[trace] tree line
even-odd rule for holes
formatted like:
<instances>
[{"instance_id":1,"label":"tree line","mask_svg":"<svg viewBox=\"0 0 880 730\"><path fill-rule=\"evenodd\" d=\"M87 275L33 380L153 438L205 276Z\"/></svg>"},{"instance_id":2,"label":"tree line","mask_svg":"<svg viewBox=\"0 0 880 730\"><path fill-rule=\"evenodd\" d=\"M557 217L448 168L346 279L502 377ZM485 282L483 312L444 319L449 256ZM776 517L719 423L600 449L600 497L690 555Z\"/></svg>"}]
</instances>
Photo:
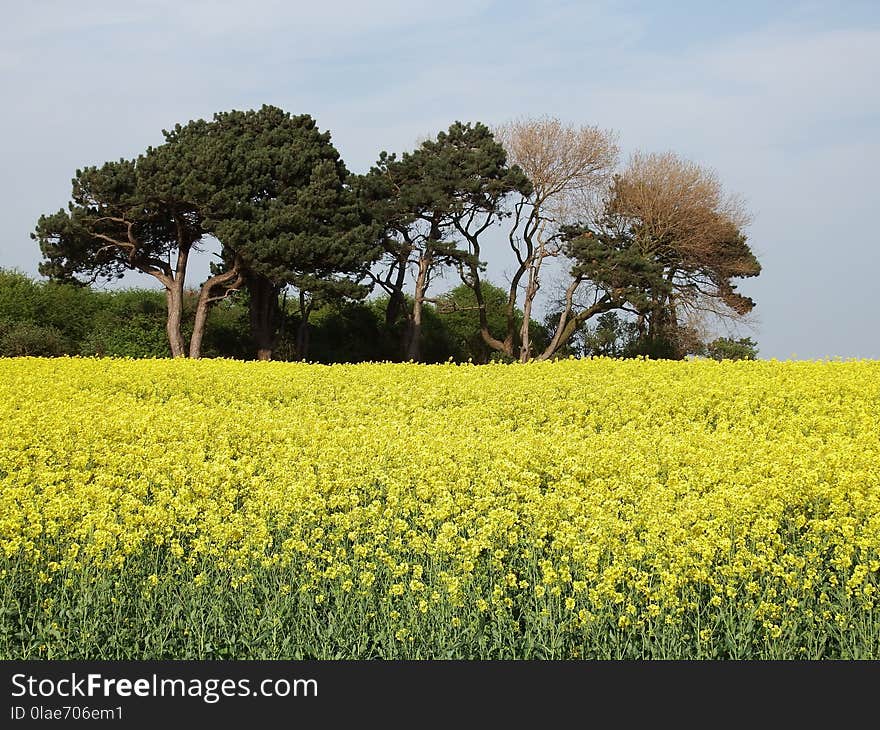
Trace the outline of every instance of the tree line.
<instances>
[{"instance_id":1,"label":"tree line","mask_svg":"<svg viewBox=\"0 0 880 730\"><path fill-rule=\"evenodd\" d=\"M467 350L475 361L544 359L570 354L597 354L612 341L614 352L665 357L707 353L708 338L694 324L707 315L728 320L743 318L755 304L736 290L736 280L759 275L761 268L743 232L749 218L740 200L725 193L715 173L672 153L634 155L621 167L615 133L592 126L566 125L553 118L521 119L493 129L481 123L455 123L409 152L381 153L367 174L350 173L327 133L308 115L294 115L267 105L260 110L222 112L163 132L164 143L138 156L76 170L67 208L40 217L33 234L42 254L40 272L53 283L80 288L136 270L154 277L163 286L165 339L171 356L195 358L218 352L208 324L234 312L247 331L236 346L258 359L307 359L326 319L347 312L382 347L380 359L427 361L461 357L459 345L434 348L442 322L453 341L469 342ZM509 253L508 279L501 289L487 279L484 251L501 237ZM188 263L212 244L219 248L209 276L195 288L187 288ZM437 281L452 275L461 284L437 295ZM540 291L544 291L543 316L535 320ZM357 337L342 327L339 338Z\"/></svg>"},{"instance_id":2,"label":"tree line","mask_svg":"<svg viewBox=\"0 0 880 730\"><path fill-rule=\"evenodd\" d=\"M166 296L156 289L134 288L104 290L52 281L37 281L19 271L0 269L0 357L33 356L103 356L137 358L166 358L171 354L166 331ZM281 360L303 360L327 364L400 360L399 347L405 323L386 326L387 295L363 300L336 299L311 310L304 343L300 336L302 317L297 297L281 296L279 307L281 320L274 357ZM422 336L422 356L424 363L469 362L477 364L510 360L485 344L469 287L461 283L425 305ZM203 340L203 356L253 360L247 290L224 300L209 310ZM633 322L610 312L598 316L594 324L582 327L558 353L563 357L626 357L649 356ZM691 353L720 359L755 359L758 347L750 338L735 340L721 336ZM506 290L488 282L484 290L490 332L499 337L506 326ZM190 337L199 291L187 288L183 296L182 336ZM534 319L529 322L529 336L540 348L550 341L550 326ZM523 312L517 308L514 319L518 329L522 328Z\"/></svg>"}]
</instances>

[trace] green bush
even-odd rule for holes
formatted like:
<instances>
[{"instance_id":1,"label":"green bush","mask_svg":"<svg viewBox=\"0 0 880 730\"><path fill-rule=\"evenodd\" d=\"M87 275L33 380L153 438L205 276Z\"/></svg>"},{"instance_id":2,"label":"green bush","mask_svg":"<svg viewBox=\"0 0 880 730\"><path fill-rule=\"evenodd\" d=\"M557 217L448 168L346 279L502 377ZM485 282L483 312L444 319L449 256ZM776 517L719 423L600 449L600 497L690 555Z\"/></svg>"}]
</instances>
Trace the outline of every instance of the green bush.
<instances>
[{"instance_id":1,"label":"green bush","mask_svg":"<svg viewBox=\"0 0 880 730\"><path fill-rule=\"evenodd\" d=\"M89 356L144 357L168 357L170 353L165 326L166 321L165 296L163 292L143 289L130 289L117 291L95 293L99 305L92 319L90 329L80 343L80 354Z\"/></svg>"},{"instance_id":2,"label":"green bush","mask_svg":"<svg viewBox=\"0 0 880 730\"><path fill-rule=\"evenodd\" d=\"M51 357L69 354L70 346L63 334L56 328L51 326L41 326L26 322L0 324L0 356L5 357L32 356Z\"/></svg>"},{"instance_id":3,"label":"green bush","mask_svg":"<svg viewBox=\"0 0 880 730\"><path fill-rule=\"evenodd\" d=\"M249 310L241 300L230 298L217 303L209 312L203 342L202 357L222 357L240 359L253 359L254 349L250 336Z\"/></svg>"},{"instance_id":4,"label":"green bush","mask_svg":"<svg viewBox=\"0 0 880 730\"><path fill-rule=\"evenodd\" d=\"M0 269L0 318L8 322L28 323L36 327L51 328L61 335L66 348L76 352L76 344L86 337L91 329L93 317L100 305L98 295L88 287L52 282L35 282L21 272Z\"/></svg>"},{"instance_id":5,"label":"green bush","mask_svg":"<svg viewBox=\"0 0 880 730\"><path fill-rule=\"evenodd\" d=\"M749 337L737 339L722 337L714 340L707 345L707 350L709 357L718 360L730 359L731 360L755 360L757 357L757 344Z\"/></svg>"}]
</instances>

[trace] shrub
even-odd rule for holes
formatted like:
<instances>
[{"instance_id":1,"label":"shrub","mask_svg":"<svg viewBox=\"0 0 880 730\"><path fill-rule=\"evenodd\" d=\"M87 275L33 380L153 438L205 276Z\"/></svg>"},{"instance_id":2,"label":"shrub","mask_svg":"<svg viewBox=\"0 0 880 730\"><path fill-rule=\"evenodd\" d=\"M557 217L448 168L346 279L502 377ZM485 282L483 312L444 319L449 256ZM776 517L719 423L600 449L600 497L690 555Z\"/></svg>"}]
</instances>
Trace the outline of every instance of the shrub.
<instances>
[{"instance_id":1,"label":"shrub","mask_svg":"<svg viewBox=\"0 0 880 730\"><path fill-rule=\"evenodd\" d=\"M35 356L52 357L70 353L70 344L56 327L49 326L42 326L27 322L16 322L0 325L0 356L6 357L29 356Z\"/></svg>"}]
</instances>

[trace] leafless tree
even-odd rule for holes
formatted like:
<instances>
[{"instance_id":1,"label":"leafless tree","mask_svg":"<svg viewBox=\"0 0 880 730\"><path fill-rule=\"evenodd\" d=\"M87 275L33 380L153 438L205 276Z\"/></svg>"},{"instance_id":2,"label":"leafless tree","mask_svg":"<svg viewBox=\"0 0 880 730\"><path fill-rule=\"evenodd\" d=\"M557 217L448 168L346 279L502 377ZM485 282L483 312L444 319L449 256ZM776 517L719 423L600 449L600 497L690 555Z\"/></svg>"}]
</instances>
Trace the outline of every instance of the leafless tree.
<instances>
[{"instance_id":1,"label":"leafless tree","mask_svg":"<svg viewBox=\"0 0 880 730\"><path fill-rule=\"evenodd\" d=\"M525 362L533 357L529 328L535 300L541 285L541 271L546 259L562 255L562 242L558 235L561 226L590 214L610 178L618 153L615 133L592 126L573 126L551 117L513 120L496 128L494 133L507 152L509 165L519 165L533 185L530 195L520 196L514 201L508 237L509 244L516 258L517 266L510 280L506 313L507 329L503 341L494 337L483 326L483 339L493 348ZM516 332L516 308L522 291L523 315L520 331ZM479 300L479 280L477 270L465 281L472 286ZM517 333L519 337L519 352L515 352Z\"/></svg>"}]
</instances>

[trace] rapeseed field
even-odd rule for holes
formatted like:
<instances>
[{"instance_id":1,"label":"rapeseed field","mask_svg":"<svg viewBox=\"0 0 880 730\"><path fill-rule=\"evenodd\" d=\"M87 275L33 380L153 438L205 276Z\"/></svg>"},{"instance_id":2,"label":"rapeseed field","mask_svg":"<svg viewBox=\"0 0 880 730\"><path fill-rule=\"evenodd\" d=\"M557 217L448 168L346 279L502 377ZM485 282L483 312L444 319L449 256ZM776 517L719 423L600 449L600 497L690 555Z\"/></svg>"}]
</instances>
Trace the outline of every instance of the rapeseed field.
<instances>
[{"instance_id":1,"label":"rapeseed field","mask_svg":"<svg viewBox=\"0 0 880 730\"><path fill-rule=\"evenodd\" d=\"M568 360L521 365L309 364L226 360L0 359L0 655L3 659L596 658L880 658L880 362Z\"/></svg>"}]
</instances>

